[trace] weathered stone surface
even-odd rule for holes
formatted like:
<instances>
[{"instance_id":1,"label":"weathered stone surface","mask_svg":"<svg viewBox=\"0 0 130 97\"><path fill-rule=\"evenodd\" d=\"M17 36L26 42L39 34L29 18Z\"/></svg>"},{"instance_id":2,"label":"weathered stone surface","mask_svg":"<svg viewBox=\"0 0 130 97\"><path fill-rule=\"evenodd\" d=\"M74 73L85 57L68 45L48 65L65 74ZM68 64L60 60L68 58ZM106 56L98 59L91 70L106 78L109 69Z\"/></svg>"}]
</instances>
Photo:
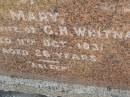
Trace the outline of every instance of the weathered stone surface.
<instances>
[{"instance_id":1,"label":"weathered stone surface","mask_svg":"<svg viewBox=\"0 0 130 97\"><path fill-rule=\"evenodd\" d=\"M29 94L17 92L8 91L10 92L4 91L0 91L0 96L3 97L48 97L50 96L40 95L33 94Z\"/></svg>"},{"instance_id":2,"label":"weathered stone surface","mask_svg":"<svg viewBox=\"0 0 130 97\"><path fill-rule=\"evenodd\" d=\"M130 85L130 35L129 20L130 16L129 9L129 5L130 1L112 0L57 0L27 0L16 0L16 2L13 0L1 0L0 3L0 70L1 74L11 75L25 78L44 79L54 81L63 82L71 84L93 85L100 86L107 86L115 88L122 88L129 89Z\"/></svg>"},{"instance_id":3,"label":"weathered stone surface","mask_svg":"<svg viewBox=\"0 0 130 97\"><path fill-rule=\"evenodd\" d=\"M48 97L51 97L52 94L52 97L116 97L129 97L130 93L130 91L128 90L117 89L113 89L109 87L107 88L92 86L75 85L71 85L62 83L58 83L53 81L47 81L30 79L16 78L17 77L2 76L0 74L0 90L11 91L24 92L22 93L37 94L48 95Z\"/></svg>"}]
</instances>

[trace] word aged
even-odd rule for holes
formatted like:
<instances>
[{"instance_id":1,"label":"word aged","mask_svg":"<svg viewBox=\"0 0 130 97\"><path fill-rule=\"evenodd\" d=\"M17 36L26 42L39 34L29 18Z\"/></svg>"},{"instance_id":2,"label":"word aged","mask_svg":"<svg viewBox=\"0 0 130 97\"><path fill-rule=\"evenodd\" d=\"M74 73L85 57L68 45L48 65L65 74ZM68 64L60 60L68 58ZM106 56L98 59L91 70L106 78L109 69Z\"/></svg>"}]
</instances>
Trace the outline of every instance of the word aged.
<instances>
[{"instance_id":1,"label":"word aged","mask_svg":"<svg viewBox=\"0 0 130 97\"><path fill-rule=\"evenodd\" d=\"M23 49L19 49L7 48L0 48L0 51L4 54L15 55L24 56L28 56L29 54L29 52L28 51Z\"/></svg>"}]
</instances>

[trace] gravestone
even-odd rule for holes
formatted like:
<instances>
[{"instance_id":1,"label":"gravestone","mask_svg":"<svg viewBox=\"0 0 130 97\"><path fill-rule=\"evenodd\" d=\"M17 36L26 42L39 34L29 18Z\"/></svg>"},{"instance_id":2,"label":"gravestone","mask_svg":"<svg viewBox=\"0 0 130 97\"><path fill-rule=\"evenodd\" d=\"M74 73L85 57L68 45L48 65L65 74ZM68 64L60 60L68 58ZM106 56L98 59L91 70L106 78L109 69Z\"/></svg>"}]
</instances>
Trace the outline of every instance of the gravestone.
<instances>
[{"instance_id":1,"label":"gravestone","mask_svg":"<svg viewBox=\"0 0 130 97\"><path fill-rule=\"evenodd\" d=\"M130 87L130 27L130 19L129 21L130 16L129 1L113 0L49 0L0 0L0 73L4 75L21 77L24 78L29 78L45 80L60 82L71 84L80 84L85 86L90 85L116 88L129 89Z\"/></svg>"}]
</instances>

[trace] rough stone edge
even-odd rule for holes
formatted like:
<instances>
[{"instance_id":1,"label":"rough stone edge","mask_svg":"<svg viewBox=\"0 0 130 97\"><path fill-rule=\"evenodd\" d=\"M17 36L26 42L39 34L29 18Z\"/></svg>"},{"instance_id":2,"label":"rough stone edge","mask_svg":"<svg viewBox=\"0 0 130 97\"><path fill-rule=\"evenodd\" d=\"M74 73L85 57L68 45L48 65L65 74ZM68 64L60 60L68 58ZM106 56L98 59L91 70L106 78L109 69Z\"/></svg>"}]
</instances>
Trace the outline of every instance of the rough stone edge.
<instances>
[{"instance_id":1,"label":"rough stone edge","mask_svg":"<svg viewBox=\"0 0 130 97\"><path fill-rule=\"evenodd\" d=\"M0 90L9 91L15 91L27 93L39 94L48 95L58 96L67 97L130 97L130 90L113 89L109 90L107 89L109 88L101 87L90 86L76 85L71 85L63 83L59 83L51 81L36 80L30 79L25 79L21 78L13 77L2 75L0 75Z\"/></svg>"}]
</instances>

